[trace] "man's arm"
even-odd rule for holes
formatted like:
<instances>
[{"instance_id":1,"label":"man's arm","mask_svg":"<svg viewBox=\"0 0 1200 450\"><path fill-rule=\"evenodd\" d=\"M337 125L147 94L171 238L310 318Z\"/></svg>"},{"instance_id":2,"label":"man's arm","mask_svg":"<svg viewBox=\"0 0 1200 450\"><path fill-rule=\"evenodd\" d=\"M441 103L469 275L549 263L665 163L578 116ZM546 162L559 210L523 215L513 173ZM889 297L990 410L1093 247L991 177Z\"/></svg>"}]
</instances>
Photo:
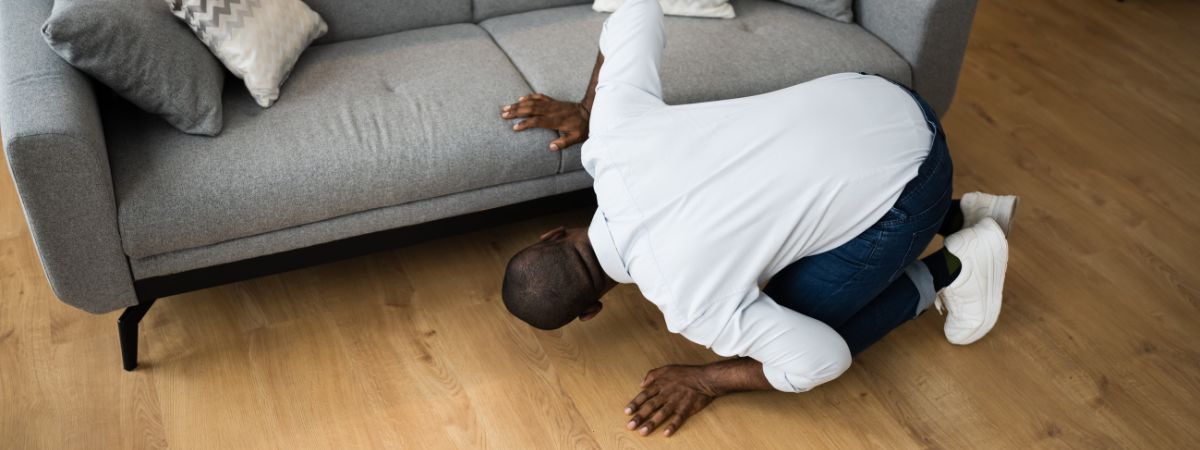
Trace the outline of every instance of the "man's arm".
<instances>
[{"instance_id":1,"label":"man's arm","mask_svg":"<svg viewBox=\"0 0 1200 450\"><path fill-rule=\"evenodd\" d=\"M625 407L625 413L632 416L626 427L631 430L636 429L642 436L647 435L660 426L665 426L664 435L669 437L677 431L688 418L701 410L717 397L736 392L770 390L774 389L764 375L761 363L751 358L744 357L698 366L674 365L661 367L649 372L642 383L642 391Z\"/></svg>"},{"instance_id":2,"label":"man's arm","mask_svg":"<svg viewBox=\"0 0 1200 450\"><path fill-rule=\"evenodd\" d=\"M849 367L851 355L845 341L828 325L779 305L763 293L757 290L746 294L753 298L731 318L702 318L684 328L681 333L690 340L711 347L716 353L727 356L739 355L744 357L703 366L665 366L650 372L642 384L642 392L626 407L626 413L634 415L626 426L646 435L665 423L665 435L672 435L684 421L719 396L740 391L773 389L786 392L803 392L836 378Z\"/></svg>"},{"instance_id":3,"label":"man's arm","mask_svg":"<svg viewBox=\"0 0 1200 450\"><path fill-rule=\"evenodd\" d=\"M584 99L579 103L562 102L538 93L520 97L517 103L502 107L501 117L507 119L526 118L514 126L515 132L531 128L545 128L558 131L561 137L551 143L550 150L559 150L586 140L593 125L599 130L618 124L623 119L634 116L648 109L663 106L659 67L665 40L662 10L657 0L628 0L605 21L599 42L600 49ZM605 91L600 105L596 105L598 91Z\"/></svg>"},{"instance_id":4,"label":"man's arm","mask_svg":"<svg viewBox=\"0 0 1200 450\"><path fill-rule=\"evenodd\" d=\"M625 121L639 116L647 111L665 106L660 75L660 66L666 39L662 10L658 0L627 0L605 21L599 41L600 50L606 61L597 78L594 107L590 110L590 125L594 132L602 133L611 128L617 128Z\"/></svg>"},{"instance_id":5,"label":"man's arm","mask_svg":"<svg viewBox=\"0 0 1200 450\"><path fill-rule=\"evenodd\" d=\"M553 151L561 150L588 139L590 116L595 97L595 92L604 58L602 53L598 52L595 65L584 98L578 103L560 101L539 93L535 93L520 97L516 103L502 107L501 117L505 119L525 118L514 126L514 131L521 131L531 128L546 128L559 132L559 138L551 142L549 148Z\"/></svg>"},{"instance_id":6,"label":"man's arm","mask_svg":"<svg viewBox=\"0 0 1200 450\"><path fill-rule=\"evenodd\" d=\"M590 118L590 114L593 106L596 95L596 90L598 83L601 70L604 63L604 56L602 52L598 51L596 59L589 83L586 89L585 96L581 103L581 106L585 114L585 118Z\"/></svg>"}]
</instances>

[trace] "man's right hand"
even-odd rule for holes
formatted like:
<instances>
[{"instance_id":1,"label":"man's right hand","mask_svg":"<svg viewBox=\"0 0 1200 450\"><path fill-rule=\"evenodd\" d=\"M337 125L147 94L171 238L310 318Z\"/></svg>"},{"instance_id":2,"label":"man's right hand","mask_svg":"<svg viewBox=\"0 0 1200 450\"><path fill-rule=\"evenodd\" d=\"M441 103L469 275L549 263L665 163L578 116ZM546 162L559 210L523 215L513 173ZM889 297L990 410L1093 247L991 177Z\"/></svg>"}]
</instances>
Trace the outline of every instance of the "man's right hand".
<instances>
[{"instance_id":1,"label":"man's right hand","mask_svg":"<svg viewBox=\"0 0 1200 450\"><path fill-rule=\"evenodd\" d=\"M519 98L517 103L507 105L502 108L501 117L505 119L513 119L522 118L526 119L513 126L514 131L520 131L531 128L543 128L558 131L559 138L551 142L549 148L553 151L564 149L574 144L582 142L588 138L589 129L588 125L589 113L580 103L566 102L559 101L539 93L534 93Z\"/></svg>"}]
</instances>

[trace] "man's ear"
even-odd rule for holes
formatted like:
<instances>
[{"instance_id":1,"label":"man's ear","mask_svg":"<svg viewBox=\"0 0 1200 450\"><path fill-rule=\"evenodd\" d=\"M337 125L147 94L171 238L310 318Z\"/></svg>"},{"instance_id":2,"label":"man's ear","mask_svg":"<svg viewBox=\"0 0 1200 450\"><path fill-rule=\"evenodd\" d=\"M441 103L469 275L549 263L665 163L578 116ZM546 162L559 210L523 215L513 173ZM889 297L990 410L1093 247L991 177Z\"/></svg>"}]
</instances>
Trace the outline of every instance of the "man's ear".
<instances>
[{"instance_id":1,"label":"man's ear","mask_svg":"<svg viewBox=\"0 0 1200 450\"><path fill-rule=\"evenodd\" d=\"M585 309L579 316L580 321L586 321L591 319L597 316L603 308L603 304L598 301Z\"/></svg>"},{"instance_id":2,"label":"man's ear","mask_svg":"<svg viewBox=\"0 0 1200 450\"><path fill-rule=\"evenodd\" d=\"M559 238L566 235L566 229L564 225L559 227L545 233L540 237L540 241L545 241Z\"/></svg>"}]
</instances>

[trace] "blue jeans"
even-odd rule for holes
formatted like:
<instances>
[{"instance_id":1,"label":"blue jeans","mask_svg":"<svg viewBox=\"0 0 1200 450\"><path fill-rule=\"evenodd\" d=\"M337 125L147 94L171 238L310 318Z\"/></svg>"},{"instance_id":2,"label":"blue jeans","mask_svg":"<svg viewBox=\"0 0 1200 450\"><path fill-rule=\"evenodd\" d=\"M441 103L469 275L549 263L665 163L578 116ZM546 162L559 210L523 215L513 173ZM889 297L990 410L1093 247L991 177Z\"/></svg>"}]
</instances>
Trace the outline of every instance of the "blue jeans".
<instances>
[{"instance_id":1,"label":"blue jeans","mask_svg":"<svg viewBox=\"0 0 1200 450\"><path fill-rule=\"evenodd\" d=\"M913 318L932 304L935 295L932 278L927 267L918 259L938 231L951 205L952 185L952 164L945 136L936 115L926 102L914 93L908 91L921 107L934 136L931 151L919 169L918 175L906 185L894 206L873 226L849 242L833 250L798 260L774 275L764 292L781 305L821 321L835 329L846 341L852 353L857 354L903 323Z\"/></svg>"}]
</instances>

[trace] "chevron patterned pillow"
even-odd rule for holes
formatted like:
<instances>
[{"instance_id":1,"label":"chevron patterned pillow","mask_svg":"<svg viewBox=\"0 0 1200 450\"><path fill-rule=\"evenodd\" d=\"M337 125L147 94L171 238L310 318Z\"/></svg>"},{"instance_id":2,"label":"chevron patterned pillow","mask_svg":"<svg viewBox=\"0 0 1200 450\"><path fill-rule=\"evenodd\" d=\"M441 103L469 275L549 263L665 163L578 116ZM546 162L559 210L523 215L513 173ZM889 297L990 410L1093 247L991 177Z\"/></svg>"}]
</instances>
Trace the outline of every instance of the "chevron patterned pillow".
<instances>
[{"instance_id":1,"label":"chevron patterned pillow","mask_svg":"<svg viewBox=\"0 0 1200 450\"><path fill-rule=\"evenodd\" d=\"M728 0L658 0L665 15L730 19L736 16L734 9ZM593 4L593 10L600 12L614 12L623 4L625 0L595 0Z\"/></svg>"},{"instance_id":2,"label":"chevron patterned pillow","mask_svg":"<svg viewBox=\"0 0 1200 450\"><path fill-rule=\"evenodd\" d=\"M226 67L235 75L244 80L249 92L260 106L269 108L279 97L281 87L301 54L311 42L326 33L327 26L323 19L300 0L165 0L176 17L185 22Z\"/></svg>"}]
</instances>

